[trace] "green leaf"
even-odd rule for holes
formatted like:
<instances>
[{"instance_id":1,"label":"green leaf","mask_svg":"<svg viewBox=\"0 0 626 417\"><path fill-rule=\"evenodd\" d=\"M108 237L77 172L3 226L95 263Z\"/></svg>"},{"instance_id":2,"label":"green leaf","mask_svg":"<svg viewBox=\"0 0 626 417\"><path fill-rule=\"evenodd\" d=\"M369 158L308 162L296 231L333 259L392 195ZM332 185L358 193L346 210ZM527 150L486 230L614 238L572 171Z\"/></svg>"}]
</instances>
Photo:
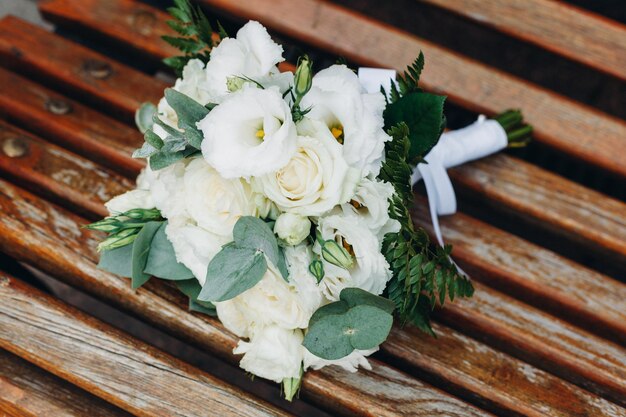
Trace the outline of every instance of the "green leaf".
<instances>
[{"instance_id":1,"label":"green leaf","mask_svg":"<svg viewBox=\"0 0 626 417\"><path fill-rule=\"evenodd\" d=\"M135 113L135 122L139 130L144 133L153 126L153 117L157 111L157 107L151 103L147 102L143 103Z\"/></svg>"},{"instance_id":2,"label":"green leaf","mask_svg":"<svg viewBox=\"0 0 626 417\"><path fill-rule=\"evenodd\" d=\"M193 99L171 88L165 89L165 97L167 102L178 115L179 128L184 129L192 128L193 129L197 129L195 124L205 118L209 111L206 107Z\"/></svg>"},{"instance_id":3,"label":"green leaf","mask_svg":"<svg viewBox=\"0 0 626 417\"><path fill-rule=\"evenodd\" d=\"M151 241L162 223L153 221L145 224L134 241L132 247L132 253L131 284L133 289L137 289L150 279L150 275L144 272L150 250Z\"/></svg>"},{"instance_id":4,"label":"green leaf","mask_svg":"<svg viewBox=\"0 0 626 417\"><path fill-rule=\"evenodd\" d=\"M155 171L162 169L177 162L181 160L185 157L182 152L170 153L156 152L150 157L149 161L151 169Z\"/></svg>"},{"instance_id":5,"label":"green leaf","mask_svg":"<svg viewBox=\"0 0 626 417\"><path fill-rule=\"evenodd\" d=\"M188 307L190 311L193 311L205 314L213 317L217 317L217 314L215 306L212 303L208 302L195 301L190 298Z\"/></svg>"},{"instance_id":6,"label":"green leaf","mask_svg":"<svg viewBox=\"0 0 626 417\"><path fill-rule=\"evenodd\" d=\"M266 223L266 222L256 217L250 216L242 216L237 222L234 227L233 232L234 241L237 246L241 248L247 248L255 250L262 251L275 266L279 265L281 258L277 241L273 232Z\"/></svg>"},{"instance_id":7,"label":"green leaf","mask_svg":"<svg viewBox=\"0 0 626 417\"><path fill-rule=\"evenodd\" d=\"M168 280L185 280L194 278L193 273L185 266L177 261L174 249L172 244L167 238L165 231L168 222L163 222L154 235L150 245L150 249L144 273L160 278Z\"/></svg>"},{"instance_id":8,"label":"green leaf","mask_svg":"<svg viewBox=\"0 0 626 417\"><path fill-rule=\"evenodd\" d=\"M150 129L149 129L145 131L144 135L144 139L146 143L157 149L161 149L164 145L164 143L160 136L159 136Z\"/></svg>"},{"instance_id":9,"label":"green leaf","mask_svg":"<svg viewBox=\"0 0 626 417\"><path fill-rule=\"evenodd\" d=\"M194 39L188 38L176 37L165 35L161 38L171 45L186 53L192 54L196 53L207 45L203 44L205 43Z\"/></svg>"},{"instance_id":10,"label":"green leaf","mask_svg":"<svg viewBox=\"0 0 626 417\"><path fill-rule=\"evenodd\" d=\"M414 161L422 158L436 145L442 132L444 119L443 116L443 106L445 101L445 97L427 93L421 93L415 92L402 97L395 102L388 105L384 112L385 126L389 128L403 122L408 126L409 130L410 147L409 154L409 161Z\"/></svg>"},{"instance_id":11,"label":"green leaf","mask_svg":"<svg viewBox=\"0 0 626 417\"><path fill-rule=\"evenodd\" d=\"M128 245L115 249L102 251L100 255L100 260L97 267L120 276L130 278L132 275L132 249L133 245Z\"/></svg>"},{"instance_id":12,"label":"green leaf","mask_svg":"<svg viewBox=\"0 0 626 417\"><path fill-rule=\"evenodd\" d=\"M208 267L206 281L198 298L201 301L225 301L233 298L256 285L263 277L267 269L267 262L263 253L255 249L244 247L244 248L229 244L224 247L211 261Z\"/></svg>"},{"instance_id":13,"label":"green leaf","mask_svg":"<svg viewBox=\"0 0 626 417\"><path fill-rule=\"evenodd\" d=\"M180 291L184 294L191 299L196 299L200 293L202 288L200 284L196 278L186 280L176 281L175 284Z\"/></svg>"},{"instance_id":14,"label":"green leaf","mask_svg":"<svg viewBox=\"0 0 626 417\"><path fill-rule=\"evenodd\" d=\"M345 301L350 308L360 305L366 305L378 308L390 314L392 314L395 308L394 303L387 298L381 297L359 288L344 288L340 294L340 300Z\"/></svg>"}]
</instances>

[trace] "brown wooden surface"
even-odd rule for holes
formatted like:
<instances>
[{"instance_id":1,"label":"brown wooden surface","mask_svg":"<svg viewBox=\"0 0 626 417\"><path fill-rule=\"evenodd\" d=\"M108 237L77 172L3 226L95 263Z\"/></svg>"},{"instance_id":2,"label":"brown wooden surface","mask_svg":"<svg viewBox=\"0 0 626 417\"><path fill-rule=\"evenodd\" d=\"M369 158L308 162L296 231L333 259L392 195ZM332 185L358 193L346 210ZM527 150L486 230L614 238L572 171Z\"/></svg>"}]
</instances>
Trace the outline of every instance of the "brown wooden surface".
<instances>
[{"instance_id":1,"label":"brown wooden surface","mask_svg":"<svg viewBox=\"0 0 626 417\"><path fill-rule=\"evenodd\" d=\"M73 151L132 177L136 176L145 163L140 160L129 158L133 150L142 145L143 137L137 130L65 97L51 90L4 69L0 68L0 113L12 120L47 139L52 139L56 143ZM67 113L57 114L51 112L49 102L57 106L61 103L69 109Z\"/></svg>"},{"instance_id":2,"label":"brown wooden surface","mask_svg":"<svg viewBox=\"0 0 626 417\"><path fill-rule=\"evenodd\" d=\"M449 100L473 111L494 114L508 108L521 108L527 121L534 126L536 139L565 153L626 177L626 167L621 157L615 150L624 148L626 137L626 123L618 119L497 70L464 57L456 53L344 8L321 0L301 0L296 2L289 0L203 0L203 2L242 18L259 20L272 29L352 60L362 65L392 68L403 71L415 58L419 50L423 50L426 58L426 66L421 79L424 88L447 95Z\"/></svg>"},{"instance_id":3,"label":"brown wooden surface","mask_svg":"<svg viewBox=\"0 0 626 417\"><path fill-rule=\"evenodd\" d=\"M209 409L214 415L259 417L264 416L287 416L288 414L176 359L128 336L107 325L32 288L5 273L0 272L0 315L1 347L74 384L138 416L179 416L204 415Z\"/></svg>"},{"instance_id":4,"label":"brown wooden surface","mask_svg":"<svg viewBox=\"0 0 626 417\"><path fill-rule=\"evenodd\" d=\"M88 160L42 140L26 132L0 120L0 172L13 181L33 189L45 190L44 195L56 201L61 200L75 210L92 218L103 217L109 214L102 204L131 188L134 184L127 179Z\"/></svg>"},{"instance_id":5,"label":"brown wooden surface","mask_svg":"<svg viewBox=\"0 0 626 417\"><path fill-rule=\"evenodd\" d=\"M17 357L0 348L0 416L9 417L129 417L129 414L95 397Z\"/></svg>"},{"instance_id":6,"label":"brown wooden surface","mask_svg":"<svg viewBox=\"0 0 626 417\"><path fill-rule=\"evenodd\" d=\"M132 313L174 335L231 362L240 360L231 353L238 339L225 330L218 321L205 315L187 312L187 302L178 290L162 283L150 283L147 288L132 291L128 281L96 268L97 254L95 248L101 236L80 227L86 221L0 179L0 211L9 215L0 217L0 250L45 272L67 283ZM301 397L336 413L347 416L395 416L398 409L411 410L417 416L484 416L489 414L403 373L377 360L371 360L373 370L352 374L336 369L326 368L318 372L307 372Z\"/></svg>"},{"instance_id":7,"label":"brown wooden surface","mask_svg":"<svg viewBox=\"0 0 626 417\"><path fill-rule=\"evenodd\" d=\"M144 102L156 102L161 96L166 84L153 79L147 75L132 70L128 67L80 45L70 42L41 28L29 24L13 16L8 16L0 20L0 64L13 68L19 67L26 74L43 76L56 85L75 94L88 93L97 98L93 103L120 114L127 120L132 120L135 111ZM89 71L92 65L109 65L111 74L105 75L106 71L100 70L93 72ZM159 88L145 89L148 83L155 87L160 84Z\"/></svg>"},{"instance_id":8,"label":"brown wooden surface","mask_svg":"<svg viewBox=\"0 0 626 417\"><path fill-rule=\"evenodd\" d=\"M562 1L540 0L419 0L441 7L484 25L490 26L502 32L532 43L573 60L578 61L595 69L626 80L626 28L614 21L567 4Z\"/></svg>"}]
</instances>

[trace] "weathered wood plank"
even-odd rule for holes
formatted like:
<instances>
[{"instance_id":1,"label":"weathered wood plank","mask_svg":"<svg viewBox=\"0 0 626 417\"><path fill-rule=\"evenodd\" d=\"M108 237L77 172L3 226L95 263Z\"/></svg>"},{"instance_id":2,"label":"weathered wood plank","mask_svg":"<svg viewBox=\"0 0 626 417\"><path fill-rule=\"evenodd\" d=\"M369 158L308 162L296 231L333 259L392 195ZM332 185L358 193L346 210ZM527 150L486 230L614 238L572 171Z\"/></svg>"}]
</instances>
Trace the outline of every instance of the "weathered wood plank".
<instances>
[{"instance_id":1,"label":"weathered wood plank","mask_svg":"<svg viewBox=\"0 0 626 417\"><path fill-rule=\"evenodd\" d=\"M46 139L52 139L56 143L98 162L118 172L131 176L136 176L140 169L145 165L143 161L129 158L133 151L143 143L143 137L137 130L106 116L35 83L4 69L0 68L0 113Z\"/></svg>"},{"instance_id":2,"label":"weathered wood plank","mask_svg":"<svg viewBox=\"0 0 626 417\"><path fill-rule=\"evenodd\" d=\"M561 2L542 0L511 0L507 1L489 0L421 0L465 17L478 23L489 26L509 35L535 44L541 47L619 78L626 80L626 28L617 22Z\"/></svg>"},{"instance_id":3,"label":"weathered wood plank","mask_svg":"<svg viewBox=\"0 0 626 417\"><path fill-rule=\"evenodd\" d=\"M494 114L508 108L521 107L527 121L535 127L535 135L538 140L565 153L626 177L626 167L616 149L622 149L626 140L626 122L474 61L429 42L329 2L318 0L303 0L296 2L288 0L202 0L207 4L239 17L258 20L273 29L364 65L392 68L403 71L415 58L420 49L424 51L427 64L421 79L426 89L446 94L449 100L473 111Z\"/></svg>"},{"instance_id":4,"label":"weathered wood plank","mask_svg":"<svg viewBox=\"0 0 626 417\"><path fill-rule=\"evenodd\" d=\"M522 298L543 309L547 309L578 325L609 338L626 344L626 285L585 267L543 248L461 213L440 218L444 240L454 246L453 256L467 272L493 287ZM413 218L415 222L432 232L432 225L427 200L420 196Z\"/></svg>"},{"instance_id":5,"label":"weathered wood plank","mask_svg":"<svg viewBox=\"0 0 626 417\"><path fill-rule=\"evenodd\" d=\"M109 215L102 204L115 196L124 192L134 185L131 181L90 161L40 139L0 120L0 172L19 184L39 191L56 201L62 201L74 210L91 218Z\"/></svg>"},{"instance_id":6,"label":"weathered wood plank","mask_svg":"<svg viewBox=\"0 0 626 417\"><path fill-rule=\"evenodd\" d=\"M414 328L394 329L388 341L381 346L385 354L393 356L392 360L412 369L433 379L448 390L461 396L473 396L484 406L498 410L505 415L519 415L536 417L593 416L603 416L612 417L626 414L626 410L614 404L541 370L442 325L434 324L437 339L427 338Z\"/></svg>"},{"instance_id":7,"label":"weathered wood plank","mask_svg":"<svg viewBox=\"0 0 626 417\"><path fill-rule=\"evenodd\" d=\"M79 227L86 221L36 197L0 179L0 211L9 215L0 217L0 250L12 256L125 310L130 311L151 323L230 362L235 362L239 359L231 354L238 339L225 330L217 320L204 315L188 312L185 298L175 289L162 283L152 283L136 291L131 289L128 281L96 268L97 254L95 248L101 236ZM489 414L388 366L377 360L371 360L374 370L350 374L339 370L327 368L318 372L308 372L305 377L302 397L335 413L348 416L396 416L398 410L405 410L407 414L429 416L484 416Z\"/></svg>"},{"instance_id":8,"label":"weathered wood plank","mask_svg":"<svg viewBox=\"0 0 626 417\"><path fill-rule=\"evenodd\" d=\"M177 359L145 344L31 287L0 271L0 296L4 301L0 306L0 329L3 336L0 340L0 346L52 373L138 416L179 416L202 415L208 410L220 416L287 416L290 415Z\"/></svg>"},{"instance_id":9,"label":"weathered wood plank","mask_svg":"<svg viewBox=\"0 0 626 417\"><path fill-rule=\"evenodd\" d=\"M0 20L0 52L1 64L10 68L19 68L21 72L53 82L57 87L78 94L88 93L87 98L93 98L92 102L131 121L136 109L144 102L156 102L161 96L166 84L93 51L12 16L8 16Z\"/></svg>"},{"instance_id":10,"label":"weathered wood plank","mask_svg":"<svg viewBox=\"0 0 626 417\"><path fill-rule=\"evenodd\" d=\"M5 351L0 349L0 414L4 417L83 417L87 415L94 417L129 417L129 414L103 401L48 373Z\"/></svg>"}]
</instances>

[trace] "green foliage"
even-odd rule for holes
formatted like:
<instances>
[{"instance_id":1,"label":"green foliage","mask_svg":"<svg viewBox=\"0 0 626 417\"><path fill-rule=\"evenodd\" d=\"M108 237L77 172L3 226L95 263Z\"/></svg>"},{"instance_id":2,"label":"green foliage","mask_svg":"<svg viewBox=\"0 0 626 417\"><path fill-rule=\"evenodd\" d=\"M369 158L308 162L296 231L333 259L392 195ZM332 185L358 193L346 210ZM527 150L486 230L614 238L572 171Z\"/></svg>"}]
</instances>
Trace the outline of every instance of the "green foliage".
<instances>
[{"instance_id":1,"label":"green foliage","mask_svg":"<svg viewBox=\"0 0 626 417\"><path fill-rule=\"evenodd\" d=\"M194 278L193 273L186 267L177 261L174 249L172 244L167 238L165 231L168 222L162 222L152 239L146 265L144 269L145 273L156 277L168 280L185 280Z\"/></svg>"},{"instance_id":2,"label":"green foliage","mask_svg":"<svg viewBox=\"0 0 626 417\"><path fill-rule=\"evenodd\" d=\"M406 71L403 74L398 81L399 89L393 82L391 88L391 101L392 103L396 101L400 98L414 92L422 92L422 90L419 86L419 81L425 62L423 53L420 50L420 52L414 63L408 66Z\"/></svg>"},{"instance_id":3,"label":"green foliage","mask_svg":"<svg viewBox=\"0 0 626 417\"><path fill-rule=\"evenodd\" d=\"M392 325L394 305L391 301L357 288L345 288L340 295L340 300L322 307L316 311L310 319L308 331L304 339L303 345L312 353L319 357L329 360L335 360L346 356L356 349L362 350L371 349L379 345L386 340Z\"/></svg>"},{"instance_id":4,"label":"green foliage","mask_svg":"<svg viewBox=\"0 0 626 417\"><path fill-rule=\"evenodd\" d=\"M138 288L144 284L150 279L151 275L145 272L144 272L147 262L153 237L161 226L162 222L152 221L145 224L139 233L133 243L131 257L132 257L131 274L131 284L133 289Z\"/></svg>"},{"instance_id":5,"label":"green foliage","mask_svg":"<svg viewBox=\"0 0 626 417\"><path fill-rule=\"evenodd\" d=\"M162 36L163 40L181 51L184 55L164 59L164 63L169 66L180 76L184 67L190 59L199 59L205 63L209 61L211 49L227 36L226 32L218 21L218 28L219 40L212 39L213 29L208 19L199 6L194 7L188 0L174 0L174 6L167 9L174 19L166 22L179 36Z\"/></svg>"},{"instance_id":6,"label":"green foliage","mask_svg":"<svg viewBox=\"0 0 626 417\"><path fill-rule=\"evenodd\" d=\"M197 298L200 293L202 288L196 278L186 280L176 281L176 287L189 298L189 310L198 312L209 315L214 317L217 316L216 309L212 303L204 301L199 301Z\"/></svg>"},{"instance_id":7,"label":"green foliage","mask_svg":"<svg viewBox=\"0 0 626 417\"><path fill-rule=\"evenodd\" d=\"M84 226L85 228L104 232L110 235L98 245L98 251L111 250L132 244L140 231L147 222L163 220L158 209L144 209L136 208L123 213L118 213L97 222Z\"/></svg>"},{"instance_id":8,"label":"green foliage","mask_svg":"<svg viewBox=\"0 0 626 417\"><path fill-rule=\"evenodd\" d=\"M433 334L429 318L432 311L437 303L443 304L447 296L451 301L458 296L470 297L473 293L472 284L467 278L461 275L449 257L451 246L431 248L428 236L424 230L415 226L411 220L410 211L414 203L410 180L412 169L408 159L410 150L409 127L402 122L389 130L392 141L386 143L385 153L386 158L378 178L393 184L396 193L390 198L390 217L399 221L402 229L397 233L387 234L383 240L382 251L390 265L393 274L386 291L389 298L395 305L402 324L411 322L425 332Z\"/></svg>"},{"instance_id":9,"label":"green foliage","mask_svg":"<svg viewBox=\"0 0 626 417\"><path fill-rule=\"evenodd\" d=\"M110 250L103 250L100 254L100 259L97 267L112 273L123 277L130 278L132 274L132 245L127 245L125 246Z\"/></svg>"},{"instance_id":10,"label":"green foliage","mask_svg":"<svg viewBox=\"0 0 626 417\"><path fill-rule=\"evenodd\" d=\"M144 133L153 126L153 118L157 111L156 107L153 103L146 102L141 105L139 109L135 113L135 123L141 133Z\"/></svg>"}]
</instances>

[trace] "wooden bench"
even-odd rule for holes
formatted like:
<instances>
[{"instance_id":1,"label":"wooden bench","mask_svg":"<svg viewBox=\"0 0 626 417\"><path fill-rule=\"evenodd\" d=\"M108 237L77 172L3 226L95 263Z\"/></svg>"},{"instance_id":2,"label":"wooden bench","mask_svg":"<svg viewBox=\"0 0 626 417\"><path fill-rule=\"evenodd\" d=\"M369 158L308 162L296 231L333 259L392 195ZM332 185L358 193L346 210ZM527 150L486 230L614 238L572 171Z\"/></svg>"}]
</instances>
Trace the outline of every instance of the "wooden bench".
<instances>
[{"instance_id":1,"label":"wooden bench","mask_svg":"<svg viewBox=\"0 0 626 417\"><path fill-rule=\"evenodd\" d=\"M373 370L351 374L332 368L306 373L300 401L334 415L391 416L399 415L458 416L517 415L532 416L626 416L626 285L615 278L557 253L550 248L461 212L442 221L445 240L455 245L455 258L475 279L477 292L473 299L458 301L436 314L437 339L427 338L411 327L396 330L372 361ZM231 353L237 339L212 318L187 311L186 299L169 285L153 282L134 292L127 281L96 268L98 235L79 227L104 214L103 201L129 188L142 165L129 156L143 138L130 124L134 110L142 101L157 101L167 83L98 52L10 16L0 20L0 136L0 251L130 314L232 365L239 360ZM301 410L281 402L273 406L258 397L262 392L245 393L39 293L8 274L0 273L0 296L15 303L0 303L0 348L0 362L9 364L0 374L0 410L11 415L37 415L43 406L80 416L82 407L101 410L103 415L275 415ZM590 166L621 178L626 172L619 149L626 145L625 122L337 5L317 0L205 0L206 5L239 19L256 18L277 33L293 38L304 50L309 45L345 56L356 64L402 68L422 48L428 58L424 86L449 95L451 101L471 111L493 112L519 105L537 130L537 140ZM478 202L478 214L489 206L498 214L530 224L619 267L626 262L626 203L516 157L501 154L451 171L464 202ZM168 31L165 12L135 0L49 0L40 4L43 15L63 28L93 35L94 44L107 45L144 57L156 71L160 59L173 53L158 37ZM624 50L624 28L611 22L611 30L590 32L590 40L602 35L605 47L596 49L592 65L606 58L603 70L619 77L620 63L608 55ZM513 26L504 19L497 27L575 59L581 51L537 36L528 25ZM75 408L19 379L20 369L28 369L41 384L67 392ZM533 0L534 9L562 8L589 27L602 19L552 2ZM423 203L414 214L415 221L427 227L429 217ZM473 16L470 2L457 2L458 12Z\"/></svg>"}]
</instances>

